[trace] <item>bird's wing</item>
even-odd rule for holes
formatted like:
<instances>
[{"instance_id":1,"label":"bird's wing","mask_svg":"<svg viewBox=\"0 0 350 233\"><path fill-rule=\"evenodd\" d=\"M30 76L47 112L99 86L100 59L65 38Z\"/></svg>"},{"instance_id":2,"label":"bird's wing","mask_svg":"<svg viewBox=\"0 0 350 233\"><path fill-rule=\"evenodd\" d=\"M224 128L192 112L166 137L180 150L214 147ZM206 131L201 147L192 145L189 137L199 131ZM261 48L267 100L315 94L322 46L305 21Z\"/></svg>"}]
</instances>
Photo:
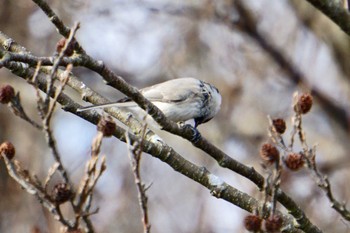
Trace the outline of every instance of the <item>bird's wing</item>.
<instances>
[{"instance_id":1,"label":"bird's wing","mask_svg":"<svg viewBox=\"0 0 350 233\"><path fill-rule=\"evenodd\" d=\"M199 80L192 78L180 78L171 80L148 87L139 90L149 101L154 102L172 103L181 102L185 102L192 99L193 95L195 95ZM116 102L85 107L79 108L78 111L84 111L94 109L112 107L132 107L138 105L129 98L130 97L125 97Z\"/></svg>"},{"instance_id":2,"label":"bird's wing","mask_svg":"<svg viewBox=\"0 0 350 233\"><path fill-rule=\"evenodd\" d=\"M194 79L193 80L197 82L185 82L181 79L173 79L175 80L170 80L164 83L153 85L154 86L144 88L139 91L144 95L144 97L151 101L166 102L181 102L193 96L196 85L198 81Z\"/></svg>"}]
</instances>

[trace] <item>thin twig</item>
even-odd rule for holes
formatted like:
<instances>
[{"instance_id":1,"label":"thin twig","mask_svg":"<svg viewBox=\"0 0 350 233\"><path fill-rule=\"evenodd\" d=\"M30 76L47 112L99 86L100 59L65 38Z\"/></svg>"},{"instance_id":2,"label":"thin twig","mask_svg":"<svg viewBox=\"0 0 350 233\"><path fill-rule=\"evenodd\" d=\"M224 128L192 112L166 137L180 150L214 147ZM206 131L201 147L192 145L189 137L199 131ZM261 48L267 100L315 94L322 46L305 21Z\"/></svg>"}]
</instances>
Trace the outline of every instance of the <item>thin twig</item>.
<instances>
[{"instance_id":1,"label":"thin twig","mask_svg":"<svg viewBox=\"0 0 350 233\"><path fill-rule=\"evenodd\" d=\"M132 145L128 136L129 135L126 135L126 139L128 148L128 152L132 168L133 169L134 179L138 192L138 197L140 206L140 210L142 215L142 221L143 225L144 233L149 233L151 228L148 215L148 196L147 198L146 192L149 187L148 185L148 187L144 184L143 184L141 176L140 171L142 152L142 148L144 141L144 133L141 139L141 140L137 142ZM143 132L147 132L146 131L147 127L147 124L145 124Z\"/></svg>"},{"instance_id":2,"label":"thin twig","mask_svg":"<svg viewBox=\"0 0 350 233\"><path fill-rule=\"evenodd\" d=\"M67 83L69 78L69 74L72 70L73 69L73 65L69 64L68 66L67 64L66 70L63 72L60 85L58 87L55 92L54 97L50 103L49 102L49 107L46 116L46 117L49 122L51 118L57 103L57 99L58 99L60 95L63 91Z\"/></svg>"},{"instance_id":3,"label":"thin twig","mask_svg":"<svg viewBox=\"0 0 350 233\"><path fill-rule=\"evenodd\" d=\"M57 71L60 63L67 50L71 44L78 29L79 29L80 25L79 23L75 23L75 24L71 30L70 29L70 33L68 39L67 39L63 48L60 52L57 58L54 60L53 65L51 69L51 73L49 79L48 78L48 83L47 94L44 103L45 103L44 107L45 106L47 110L47 112L50 105L50 98L52 95L53 91L54 79L55 81ZM47 113L46 114L46 118L49 118L47 119L49 122L51 114ZM70 66L70 71L72 67ZM54 102L53 105L55 104Z\"/></svg>"},{"instance_id":4,"label":"thin twig","mask_svg":"<svg viewBox=\"0 0 350 233\"><path fill-rule=\"evenodd\" d=\"M24 110L24 109L21 102L20 95L18 92L15 97L11 99L10 106L11 110L14 114L22 119L27 122L35 128L39 130L43 130L42 126L29 117Z\"/></svg>"},{"instance_id":5,"label":"thin twig","mask_svg":"<svg viewBox=\"0 0 350 233\"><path fill-rule=\"evenodd\" d=\"M292 118L292 125L293 129L291 134L289 147L287 149L284 145L278 144L282 141L274 139L275 134L271 133L273 141L283 148L286 153L293 152L293 145L295 140L295 136L298 135L298 139L303 149L301 153L300 153L306 161L307 166L312 173L313 177L317 184L325 193L331 203L332 208L334 208L345 220L350 221L350 211L346 209L346 205L340 202L335 199L331 188L331 184L327 176L323 175L318 168L316 161L316 146L310 149L308 145L304 130L303 129L303 115L300 110L298 106L298 100L299 96L297 92L293 94L293 103L294 115L290 118Z\"/></svg>"},{"instance_id":6,"label":"thin twig","mask_svg":"<svg viewBox=\"0 0 350 233\"><path fill-rule=\"evenodd\" d=\"M312 173L317 184L325 193L331 204L331 207L337 211L345 220L350 221L350 211L346 207L346 203L342 203L335 198L331 186L331 184L327 176L322 174L320 170L318 168L316 161L316 146L314 146L311 150L306 147L303 148L303 153L305 160L306 158L308 168Z\"/></svg>"},{"instance_id":7,"label":"thin twig","mask_svg":"<svg viewBox=\"0 0 350 233\"><path fill-rule=\"evenodd\" d=\"M56 163L53 164L50 168L48 172L47 177L45 180L44 185L44 190L47 190L47 188L53 176L57 170L60 164L56 162Z\"/></svg>"},{"instance_id":8,"label":"thin twig","mask_svg":"<svg viewBox=\"0 0 350 233\"><path fill-rule=\"evenodd\" d=\"M72 228L73 224L64 218L58 207L51 201L49 196L46 193L44 188L39 186L37 182L35 182L28 172L27 170L23 170L20 166L19 162L15 160L9 160L6 156L2 156L5 162L6 167L10 176L24 189L29 193L36 196L40 201L44 207L50 211L53 215L55 219L62 223L65 227Z\"/></svg>"},{"instance_id":9,"label":"thin twig","mask_svg":"<svg viewBox=\"0 0 350 233\"><path fill-rule=\"evenodd\" d=\"M75 204L76 220L76 224L78 224L80 219L84 219L89 229L93 229L92 224L88 221L88 217L94 213L97 213L98 209L93 212L89 212L93 195L93 191L97 182L103 173L106 169L106 165L105 156L101 158L98 156L102 142L103 134L99 131L97 135L94 139L92 145L92 155L90 159L86 165L86 171L84 177L81 182L76 197ZM98 167L96 166L100 160L100 166ZM88 231L92 233L92 230Z\"/></svg>"}]
</instances>

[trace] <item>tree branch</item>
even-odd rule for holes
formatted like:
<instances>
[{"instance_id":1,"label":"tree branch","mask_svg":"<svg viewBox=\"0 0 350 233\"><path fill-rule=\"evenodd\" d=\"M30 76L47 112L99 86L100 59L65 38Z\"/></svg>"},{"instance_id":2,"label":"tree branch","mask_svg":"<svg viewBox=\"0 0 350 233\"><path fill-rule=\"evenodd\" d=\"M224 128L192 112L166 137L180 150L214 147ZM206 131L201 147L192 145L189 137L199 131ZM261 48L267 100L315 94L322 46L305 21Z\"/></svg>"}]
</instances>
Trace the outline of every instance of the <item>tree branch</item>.
<instances>
[{"instance_id":1,"label":"tree branch","mask_svg":"<svg viewBox=\"0 0 350 233\"><path fill-rule=\"evenodd\" d=\"M348 9L346 9L340 5L337 1L323 0L305 0L323 13L337 25L349 36L350 36L350 13Z\"/></svg>"}]
</instances>

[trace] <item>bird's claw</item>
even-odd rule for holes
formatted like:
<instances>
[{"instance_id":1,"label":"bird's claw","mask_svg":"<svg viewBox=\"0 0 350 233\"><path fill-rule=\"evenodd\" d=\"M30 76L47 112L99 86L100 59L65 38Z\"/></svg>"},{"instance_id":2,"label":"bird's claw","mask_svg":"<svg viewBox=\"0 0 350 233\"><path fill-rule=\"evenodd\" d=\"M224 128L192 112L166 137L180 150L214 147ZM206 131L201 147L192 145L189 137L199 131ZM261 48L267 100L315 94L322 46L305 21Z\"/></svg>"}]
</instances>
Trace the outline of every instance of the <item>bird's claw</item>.
<instances>
[{"instance_id":1,"label":"bird's claw","mask_svg":"<svg viewBox=\"0 0 350 233\"><path fill-rule=\"evenodd\" d=\"M196 143L200 140L201 136L200 132L197 130L198 129L188 124L184 124L186 125L182 125L183 130L184 129L188 128L190 131L191 129L192 135L190 139L191 142L195 144Z\"/></svg>"}]
</instances>

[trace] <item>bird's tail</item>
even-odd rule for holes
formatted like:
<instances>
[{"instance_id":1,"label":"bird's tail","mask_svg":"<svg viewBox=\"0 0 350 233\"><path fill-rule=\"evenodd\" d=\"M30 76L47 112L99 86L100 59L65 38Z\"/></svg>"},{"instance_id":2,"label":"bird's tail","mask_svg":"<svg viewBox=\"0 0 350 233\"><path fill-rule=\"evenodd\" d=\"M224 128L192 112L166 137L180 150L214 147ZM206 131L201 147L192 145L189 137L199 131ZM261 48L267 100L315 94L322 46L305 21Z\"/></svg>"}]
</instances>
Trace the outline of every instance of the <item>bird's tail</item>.
<instances>
[{"instance_id":1,"label":"bird's tail","mask_svg":"<svg viewBox=\"0 0 350 233\"><path fill-rule=\"evenodd\" d=\"M96 109L100 109L112 107L131 107L137 105L133 102L117 103L113 102L115 103L110 103L94 105L92 106L82 107L77 109L77 112L81 112Z\"/></svg>"}]
</instances>

